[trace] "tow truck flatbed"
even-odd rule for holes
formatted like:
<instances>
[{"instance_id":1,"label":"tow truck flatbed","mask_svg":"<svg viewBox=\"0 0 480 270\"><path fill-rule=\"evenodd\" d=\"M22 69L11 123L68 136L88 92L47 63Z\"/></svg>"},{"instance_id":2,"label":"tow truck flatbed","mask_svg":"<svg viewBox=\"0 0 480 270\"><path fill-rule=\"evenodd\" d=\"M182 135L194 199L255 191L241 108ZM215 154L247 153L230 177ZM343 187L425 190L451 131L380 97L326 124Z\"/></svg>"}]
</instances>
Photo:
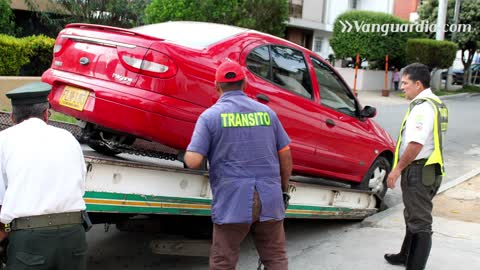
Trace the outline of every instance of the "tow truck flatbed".
<instances>
[{"instance_id":1,"label":"tow truck flatbed","mask_svg":"<svg viewBox=\"0 0 480 270\"><path fill-rule=\"evenodd\" d=\"M182 163L170 161L161 161L129 155L121 155L117 157L104 156L93 151L83 151L87 165L87 174L85 200L88 212L103 213L114 213L154 215L184 215L207 216L211 214L210 207L212 196L208 179L208 172L183 168ZM362 219L377 212L377 201L373 193L343 187L318 184L315 179L303 177L293 177L291 181L292 187L290 205L287 210L287 218L342 219Z\"/></svg>"}]
</instances>

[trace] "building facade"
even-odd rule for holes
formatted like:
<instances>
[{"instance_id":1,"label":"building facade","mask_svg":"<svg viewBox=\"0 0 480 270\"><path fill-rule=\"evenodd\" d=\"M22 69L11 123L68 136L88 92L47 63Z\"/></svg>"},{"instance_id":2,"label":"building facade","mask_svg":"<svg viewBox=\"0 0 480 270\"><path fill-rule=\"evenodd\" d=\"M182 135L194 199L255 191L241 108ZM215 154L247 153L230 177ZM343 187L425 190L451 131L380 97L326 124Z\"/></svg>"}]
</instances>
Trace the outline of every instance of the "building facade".
<instances>
[{"instance_id":1,"label":"building facade","mask_svg":"<svg viewBox=\"0 0 480 270\"><path fill-rule=\"evenodd\" d=\"M315 52L324 58L328 58L329 55L334 53L330 45L329 40L333 33L333 25L337 17L344 12L351 10L361 10L381 12L392 14L394 13L394 2L402 2L404 1L386 0L289 0L290 8L290 17L286 33L286 38L291 41Z\"/></svg>"}]
</instances>

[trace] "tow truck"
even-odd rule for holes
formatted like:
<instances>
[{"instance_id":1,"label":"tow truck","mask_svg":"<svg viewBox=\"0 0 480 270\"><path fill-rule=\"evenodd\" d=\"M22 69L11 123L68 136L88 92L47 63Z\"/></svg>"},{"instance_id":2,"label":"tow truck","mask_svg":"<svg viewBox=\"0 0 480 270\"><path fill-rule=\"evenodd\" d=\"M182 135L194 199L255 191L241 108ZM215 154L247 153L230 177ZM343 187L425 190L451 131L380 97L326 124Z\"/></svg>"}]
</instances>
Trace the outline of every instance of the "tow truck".
<instances>
[{"instance_id":1,"label":"tow truck","mask_svg":"<svg viewBox=\"0 0 480 270\"><path fill-rule=\"evenodd\" d=\"M94 223L117 224L122 223L135 216L156 216L160 215L177 216L209 216L211 212L212 193L209 184L208 171L186 169L180 161L173 161L175 155L161 150L161 156L155 156L159 151L150 151L143 146L143 151L133 149L128 153L113 157L103 155L91 150L85 150L84 155L87 166L86 191L84 197L88 211ZM317 219L349 219L360 220L378 212L383 201L370 191L352 189L349 185L322 179L297 176L292 176L290 183L291 200L286 213L286 218ZM69 130L76 137L81 140L80 128L76 125L60 122L50 121L49 124ZM12 125L7 113L0 113L0 131ZM161 253L166 251L157 251Z\"/></svg>"}]
</instances>

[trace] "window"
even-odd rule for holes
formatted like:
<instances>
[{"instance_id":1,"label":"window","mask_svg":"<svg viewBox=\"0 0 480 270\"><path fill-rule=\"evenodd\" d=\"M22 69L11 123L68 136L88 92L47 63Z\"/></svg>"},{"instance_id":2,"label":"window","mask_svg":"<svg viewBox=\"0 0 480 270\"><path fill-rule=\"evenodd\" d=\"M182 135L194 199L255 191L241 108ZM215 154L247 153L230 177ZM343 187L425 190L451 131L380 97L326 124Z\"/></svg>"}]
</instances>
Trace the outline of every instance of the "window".
<instances>
[{"instance_id":1,"label":"window","mask_svg":"<svg viewBox=\"0 0 480 270\"><path fill-rule=\"evenodd\" d=\"M323 38L319 37L315 37L314 42L314 52L320 53L322 50L322 46Z\"/></svg>"},{"instance_id":2,"label":"window","mask_svg":"<svg viewBox=\"0 0 480 270\"><path fill-rule=\"evenodd\" d=\"M268 80L271 80L270 71L270 51L268 46L263 46L254 49L248 54L246 64L248 69L253 73L259 76Z\"/></svg>"},{"instance_id":3,"label":"window","mask_svg":"<svg viewBox=\"0 0 480 270\"><path fill-rule=\"evenodd\" d=\"M340 78L327 66L317 59L311 58L314 68L317 79L319 89L320 93L321 104L348 115L353 116L357 116L356 104L353 95L349 90L340 80Z\"/></svg>"},{"instance_id":4,"label":"window","mask_svg":"<svg viewBox=\"0 0 480 270\"><path fill-rule=\"evenodd\" d=\"M133 31L158 38L165 39L187 47L202 49L218 42L246 31L247 29L232 26L208 23L200 22L180 22L177 21L173 22L168 22L148 25L132 28Z\"/></svg>"},{"instance_id":5,"label":"window","mask_svg":"<svg viewBox=\"0 0 480 270\"><path fill-rule=\"evenodd\" d=\"M350 8L353 9L357 9L358 7L358 0L350 0Z\"/></svg>"},{"instance_id":6,"label":"window","mask_svg":"<svg viewBox=\"0 0 480 270\"><path fill-rule=\"evenodd\" d=\"M262 46L256 48L249 53L246 60L247 68L253 73L291 92L302 96L309 99L313 99L311 82L306 63L302 52L291 48L279 46Z\"/></svg>"},{"instance_id":7,"label":"window","mask_svg":"<svg viewBox=\"0 0 480 270\"><path fill-rule=\"evenodd\" d=\"M308 72L307 65L302 52L287 47L275 46L271 46L272 70L272 81L276 84L289 91L312 100L313 97L312 92L311 81Z\"/></svg>"}]
</instances>

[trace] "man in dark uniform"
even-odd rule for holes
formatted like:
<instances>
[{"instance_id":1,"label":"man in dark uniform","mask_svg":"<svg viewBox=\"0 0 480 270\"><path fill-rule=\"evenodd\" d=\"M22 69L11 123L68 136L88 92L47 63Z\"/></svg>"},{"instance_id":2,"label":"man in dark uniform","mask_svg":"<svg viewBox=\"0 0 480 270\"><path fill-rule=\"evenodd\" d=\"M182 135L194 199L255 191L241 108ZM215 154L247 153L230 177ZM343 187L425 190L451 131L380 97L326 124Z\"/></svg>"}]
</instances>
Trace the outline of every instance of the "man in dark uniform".
<instances>
[{"instance_id":1,"label":"man in dark uniform","mask_svg":"<svg viewBox=\"0 0 480 270\"><path fill-rule=\"evenodd\" d=\"M0 132L0 219L8 233L9 245L7 251L7 270L40 269L56 269L81 270L86 269L86 254L87 246L84 227L82 225L82 211L86 209L84 199L86 168L81 147L72 134L65 130L47 125L49 104L47 98L51 89L50 85L42 83L32 83L16 89L5 94L12 100L12 111L11 118L15 125Z\"/></svg>"},{"instance_id":2,"label":"man in dark uniform","mask_svg":"<svg viewBox=\"0 0 480 270\"><path fill-rule=\"evenodd\" d=\"M423 270L428 260L432 241L432 201L441 183L444 174L443 155L443 138L448 124L448 112L446 107L438 97L429 89L430 75L428 67L422 64L414 63L404 68L401 84L407 99L412 100L402 124L396 148L393 169L387 179L388 188L394 188L397 180L401 174L401 186L405 208L404 215L406 226L406 234L399 254L385 254L385 258L390 264L406 265L407 270Z\"/></svg>"},{"instance_id":3,"label":"man in dark uniform","mask_svg":"<svg viewBox=\"0 0 480 270\"><path fill-rule=\"evenodd\" d=\"M289 147L290 140L274 112L268 107L247 97L243 91L245 83L242 67L236 62L226 61L219 66L216 75L216 87L221 96L217 103L202 113L198 120L185 157L186 165L192 168L199 168L206 156L209 161L209 176L213 197L211 213L214 225L212 246L210 258L210 270L235 269L239 257L240 243L251 232L262 262L268 270L288 270L283 223L285 215L285 207L282 194L288 198L288 186L292 163Z\"/></svg>"}]
</instances>

